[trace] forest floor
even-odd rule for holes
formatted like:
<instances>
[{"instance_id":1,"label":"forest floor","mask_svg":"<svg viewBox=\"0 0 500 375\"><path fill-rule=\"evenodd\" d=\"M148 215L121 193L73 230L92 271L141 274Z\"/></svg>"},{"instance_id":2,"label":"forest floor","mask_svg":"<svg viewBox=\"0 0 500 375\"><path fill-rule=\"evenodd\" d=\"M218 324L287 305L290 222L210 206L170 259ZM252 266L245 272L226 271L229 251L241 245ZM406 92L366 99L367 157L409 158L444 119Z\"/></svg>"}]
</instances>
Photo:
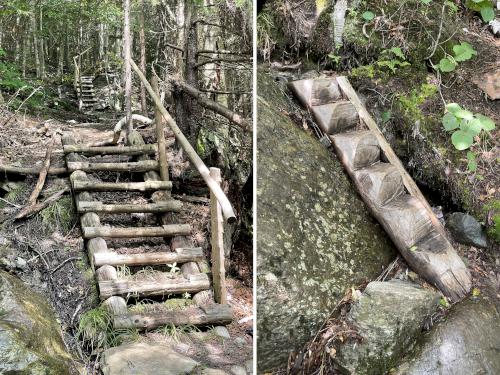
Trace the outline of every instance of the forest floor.
<instances>
[{"instance_id":1,"label":"forest floor","mask_svg":"<svg viewBox=\"0 0 500 375\"><path fill-rule=\"evenodd\" d=\"M64 340L68 347L85 365L90 374L97 373L99 350L92 352L91 346L80 337L79 318L85 312L98 306L99 300L93 273L90 268L72 198L69 192L61 199L32 217L22 221L12 221L11 217L25 203L37 180L37 175L24 177L5 173L0 179L0 237L6 238L13 244L11 253L0 255L12 261L0 266L18 277L31 287L49 299L61 324ZM95 116L85 116L80 113L66 112L57 114L57 119L47 118L47 114L39 116L25 115L16 115L2 129L0 136L0 164L27 167L41 166L48 144L54 135L57 140L51 160L51 167L64 167L64 162L60 134L70 130L87 143L112 139L112 129L118 118L113 115L103 121ZM228 279L228 299L234 313L234 322L227 327L231 335L231 340L239 342L239 346L225 345L221 356L227 359L226 364L240 364L252 357L252 303L253 305L251 266L237 256L230 268L234 270ZM193 239L196 245L209 249L209 206L205 203L185 203L179 219L183 222L189 222L194 226ZM140 223L145 224L153 222L153 215L116 215L104 217L103 222L120 226ZM67 175L50 175L47 179L39 201L70 185ZM187 333L164 330L129 337L124 340L169 341ZM172 175L181 176L188 166L178 152L170 151L168 157L174 164ZM121 201L120 193L106 193L106 201ZM133 241L112 245L127 251ZM152 240L150 246L146 245L141 251L154 250L159 245ZM12 114L5 112L0 114L0 125L4 123ZM144 135L146 139L153 134L152 130L144 129ZM130 177L126 174L122 174L122 181ZM117 178L110 175L103 178ZM138 195L136 199L145 199Z\"/></svg>"}]
</instances>

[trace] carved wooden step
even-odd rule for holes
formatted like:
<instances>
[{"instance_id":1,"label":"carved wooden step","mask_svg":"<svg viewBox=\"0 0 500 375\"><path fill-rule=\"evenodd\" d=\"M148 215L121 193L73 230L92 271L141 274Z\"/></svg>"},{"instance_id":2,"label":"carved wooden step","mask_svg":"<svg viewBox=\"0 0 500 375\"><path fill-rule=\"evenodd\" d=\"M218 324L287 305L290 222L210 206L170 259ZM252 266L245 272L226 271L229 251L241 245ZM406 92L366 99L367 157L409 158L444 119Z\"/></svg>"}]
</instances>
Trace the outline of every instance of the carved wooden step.
<instances>
[{"instance_id":1,"label":"carved wooden step","mask_svg":"<svg viewBox=\"0 0 500 375\"><path fill-rule=\"evenodd\" d=\"M146 276L142 279L122 279L103 281L99 282L100 299L103 300L115 295L127 296L130 295L139 297L144 296L149 296L187 293L194 293L211 288L208 276L203 273L191 275L187 278L181 275L175 275L172 279L168 273L164 273L163 277L159 277L156 279L152 279L156 276Z\"/></svg>"},{"instance_id":2,"label":"carved wooden step","mask_svg":"<svg viewBox=\"0 0 500 375\"><path fill-rule=\"evenodd\" d=\"M155 154L158 150L157 144L148 144L143 146L107 146L95 147L80 145L67 145L63 147L65 154L74 152L81 153L87 155L108 155L115 154L134 155L151 154Z\"/></svg>"},{"instance_id":3,"label":"carved wooden step","mask_svg":"<svg viewBox=\"0 0 500 375\"><path fill-rule=\"evenodd\" d=\"M348 101L339 101L339 102L310 107L316 121L322 130L328 135L336 134L353 128L357 126L359 122L359 117L356 108Z\"/></svg>"},{"instance_id":4,"label":"carved wooden step","mask_svg":"<svg viewBox=\"0 0 500 375\"><path fill-rule=\"evenodd\" d=\"M375 205L379 207L383 206L397 197L405 193L405 190L401 175L397 169L392 164L386 163L377 163L366 168L354 172L354 177L359 183L358 185L362 191L360 193L372 201Z\"/></svg>"},{"instance_id":5,"label":"carved wooden step","mask_svg":"<svg viewBox=\"0 0 500 375\"><path fill-rule=\"evenodd\" d=\"M146 313L131 313L114 316L114 329L132 329L136 328L142 330L150 330L154 328L166 325L172 325L176 326L187 325L201 326L214 325L223 325L230 324L233 318L230 306L226 304L212 304L205 306L191 306L186 308L160 312Z\"/></svg>"},{"instance_id":6,"label":"carved wooden step","mask_svg":"<svg viewBox=\"0 0 500 375\"><path fill-rule=\"evenodd\" d=\"M332 136L330 136L337 154L344 165L350 169L355 170L367 167L379 161L380 161L381 152L379 144L376 138L370 130L363 130L361 131L356 131L343 133Z\"/></svg>"},{"instance_id":7,"label":"carved wooden step","mask_svg":"<svg viewBox=\"0 0 500 375\"><path fill-rule=\"evenodd\" d=\"M336 81L329 78L320 78L316 79L308 79L289 82L289 86L305 107L321 105L335 102L341 99L341 93L338 85Z\"/></svg>"},{"instance_id":8,"label":"carved wooden step","mask_svg":"<svg viewBox=\"0 0 500 375\"><path fill-rule=\"evenodd\" d=\"M172 187L172 181L157 181L135 182L124 182L120 183L104 182L97 182L74 180L76 181L72 181L73 190L78 192L79 191L141 191L170 190Z\"/></svg>"},{"instance_id":9,"label":"carved wooden step","mask_svg":"<svg viewBox=\"0 0 500 375\"><path fill-rule=\"evenodd\" d=\"M193 262L200 261L204 259L203 249L199 247L197 248L178 248L171 252L157 252L137 254L120 254L113 252L98 253L94 254L94 264L97 266L107 265L118 266L125 265L129 266L148 265L156 265L177 263L180 264L188 262Z\"/></svg>"},{"instance_id":10,"label":"carved wooden step","mask_svg":"<svg viewBox=\"0 0 500 375\"><path fill-rule=\"evenodd\" d=\"M79 162L68 162L67 165L69 171L72 172L77 170L81 170L86 172L105 171L140 172L154 171L158 170L158 162L153 160L147 160L143 161L122 163L101 163Z\"/></svg>"},{"instance_id":11,"label":"carved wooden step","mask_svg":"<svg viewBox=\"0 0 500 375\"><path fill-rule=\"evenodd\" d=\"M177 200L172 200L168 201L164 201L156 203L140 204L104 204L101 202L91 201L93 202L79 201L77 204L77 211L80 213L92 212L101 213L155 213L176 212L180 212L182 208L182 202Z\"/></svg>"},{"instance_id":12,"label":"carved wooden step","mask_svg":"<svg viewBox=\"0 0 500 375\"><path fill-rule=\"evenodd\" d=\"M99 226L101 227L82 227L83 234L83 238L87 239L99 237L108 238L128 238L151 237L172 237L178 235L189 235L191 232L191 226L188 224L171 224L158 227L140 227L136 228L132 227L127 228L109 227Z\"/></svg>"}]
</instances>

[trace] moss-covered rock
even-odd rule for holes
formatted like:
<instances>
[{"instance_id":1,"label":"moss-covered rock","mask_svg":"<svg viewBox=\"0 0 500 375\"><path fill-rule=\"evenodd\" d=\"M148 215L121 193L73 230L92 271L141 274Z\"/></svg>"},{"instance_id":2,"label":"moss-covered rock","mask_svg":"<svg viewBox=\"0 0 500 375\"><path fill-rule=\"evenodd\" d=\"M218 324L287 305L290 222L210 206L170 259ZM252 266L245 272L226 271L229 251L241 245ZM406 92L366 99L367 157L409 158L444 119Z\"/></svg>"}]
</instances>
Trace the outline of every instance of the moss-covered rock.
<instances>
[{"instance_id":1,"label":"moss-covered rock","mask_svg":"<svg viewBox=\"0 0 500 375\"><path fill-rule=\"evenodd\" d=\"M16 375L58 375L77 374L78 372L70 354L66 350L54 312L43 297L29 289L18 279L0 270L0 373Z\"/></svg>"},{"instance_id":2,"label":"moss-covered rock","mask_svg":"<svg viewBox=\"0 0 500 375\"><path fill-rule=\"evenodd\" d=\"M295 124L285 113L295 110L285 96L286 89L273 81L264 71L258 73L258 110L257 163L258 171L257 184L258 324L258 347L259 371L264 371L285 365L290 352L300 348L316 331L350 287L374 279L395 256L395 250L380 226L372 219L338 160L321 143Z\"/></svg>"}]
</instances>

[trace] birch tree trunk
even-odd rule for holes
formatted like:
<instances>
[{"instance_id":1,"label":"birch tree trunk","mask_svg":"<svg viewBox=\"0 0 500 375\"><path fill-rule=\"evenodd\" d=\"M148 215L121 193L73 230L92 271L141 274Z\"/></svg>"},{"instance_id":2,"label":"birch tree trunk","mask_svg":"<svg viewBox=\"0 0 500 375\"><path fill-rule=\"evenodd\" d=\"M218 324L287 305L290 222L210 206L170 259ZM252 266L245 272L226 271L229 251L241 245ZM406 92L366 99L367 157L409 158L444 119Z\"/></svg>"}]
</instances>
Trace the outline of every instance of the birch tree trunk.
<instances>
[{"instance_id":1,"label":"birch tree trunk","mask_svg":"<svg viewBox=\"0 0 500 375\"><path fill-rule=\"evenodd\" d=\"M140 54L140 69L146 74L146 43L145 36L144 1L140 0L140 11L139 18L140 28L139 32ZM147 115L146 98L146 92L144 84L141 81L140 86L141 112L145 115Z\"/></svg>"},{"instance_id":2,"label":"birch tree trunk","mask_svg":"<svg viewBox=\"0 0 500 375\"><path fill-rule=\"evenodd\" d=\"M124 66L125 96L125 105L127 130L127 134L131 133L133 129L131 109L132 78L130 61L131 59L131 46L130 23L130 0L123 0L124 14L123 46L124 62Z\"/></svg>"}]
</instances>

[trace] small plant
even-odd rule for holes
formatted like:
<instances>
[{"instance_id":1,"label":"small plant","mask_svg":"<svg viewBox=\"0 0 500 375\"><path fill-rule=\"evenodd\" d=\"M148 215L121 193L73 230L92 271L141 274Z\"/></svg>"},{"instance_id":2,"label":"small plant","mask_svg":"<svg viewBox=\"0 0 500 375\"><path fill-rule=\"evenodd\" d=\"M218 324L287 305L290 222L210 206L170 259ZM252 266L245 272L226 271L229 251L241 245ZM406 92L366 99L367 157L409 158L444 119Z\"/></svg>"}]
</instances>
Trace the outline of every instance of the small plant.
<instances>
[{"instance_id":1,"label":"small plant","mask_svg":"<svg viewBox=\"0 0 500 375\"><path fill-rule=\"evenodd\" d=\"M92 309L81 315L79 325L77 331L77 337L88 344L93 351L102 348L106 348L110 346L110 339L109 335L112 330L111 317L107 310L99 306L98 308Z\"/></svg>"},{"instance_id":2,"label":"small plant","mask_svg":"<svg viewBox=\"0 0 500 375\"><path fill-rule=\"evenodd\" d=\"M43 224L52 229L59 228L66 232L71 229L75 221L74 209L73 202L71 196L67 196L60 199L41 211L37 214L41 217Z\"/></svg>"},{"instance_id":3,"label":"small plant","mask_svg":"<svg viewBox=\"0 0 500 375\"><path fill-rule=\"evenodd\" d=\"M374 19L375 18L375 14L371 11L364 11L361 16L366 21L370 21Z\"/></svg>"},{"instance_id":4,"label":"small plant","mask_svg":"<svg viewBox=\"0 0 500 375\"><path fill-rule=\"evenodd\" d=\"M381 67L386 67L393 73L395 73L398 67L403 67L411 65L406 59L406 58L400 47L393 47L382 51L381 55L382 59L380 59L376 62L377 66Z\"/></svg>"},{"instance_id":5,"label":"small plant","mask_svg":"<svg viewBox=\"0 0 500 375\"><path fill-rule=\"evenodd\" d=\"M468 42L462 42L453 46L454 56L448 54L442 59L440 61L436 68L442 72L451 72L455 70L459 62L468 61L478 54L474 49Z\"/></svg>"},{"instance_id":6,"label":"small plant","mask_svg":"<svg viewBox=\"0 0 500 375\"><path fill-rule=\"evenodd\" d=\"M448 131L453 131L451 138L452 143L457 150L465 150L471 147L474 142L474 137L478 136L482 131L489 132L495 129L495 124L493 120L481 114L475 114L461 107L456 103L451 103L446 105L446 112L442 119L443 127ZM473 161L475 162L475 157Z\"/></svg>"},{"instance_id":7,"label":"small plant","mask_svg":"<svg viewBox=\"0 0 500 375\"><path fill-rule=\"evenodd\" d=\"M477 169L476 154L471 151L468 151L467 154L467 158L468 162L467 169L472 172L475 172Z\"/></svg>"},{"instance_id":8,"label":"small plant","mask_svg":"<svg viewBox=\"0 0 500 375\"><path fill-rule=\"evenodd\" d=\"M172 263L174 264L167 264L167 267L169 267L169 272L173 274L177 273L181 270L179 269L181 268L177 267L177 263Z\"/></svg>"},{"instance_id":9,"label":"small plant","mask_svg":"<svg viewBox=\"0 0 500 375\"><path fill-rule=\"evenodd\" d=\"M482 18L484 22L488 22L492 21L495 17L495 11L492 4L490 0L467 0L466 5L467 8L476 11L480 13Z\"/></svg>"}]
</instances>

